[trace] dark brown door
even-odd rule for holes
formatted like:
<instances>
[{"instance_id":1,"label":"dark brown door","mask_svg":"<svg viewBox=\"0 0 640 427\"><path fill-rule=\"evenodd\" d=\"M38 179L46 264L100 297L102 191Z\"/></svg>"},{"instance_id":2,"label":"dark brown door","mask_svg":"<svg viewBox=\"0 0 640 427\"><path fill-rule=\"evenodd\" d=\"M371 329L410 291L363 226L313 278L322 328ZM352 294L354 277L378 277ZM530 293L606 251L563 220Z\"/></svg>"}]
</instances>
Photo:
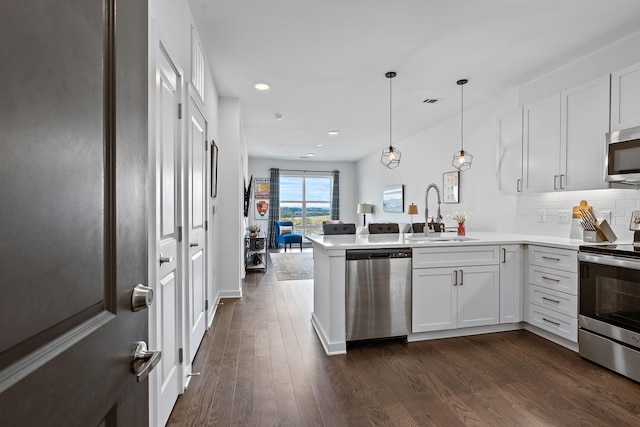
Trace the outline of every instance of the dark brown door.
<instances>
[{"instance_id":1,"label":"dark brown door","mask_svg":"<svg viewBox=\"0 0 640 427\"><path fill-rule=\"evenodd\" d=\"M146 217L147 121L147 2L143 0L26 0L1 2L0 11L0 271L0 426L45 426L148 425L148 385L131 371L131 352L135 342L147 339L147 311L131 311L131 292L136 283L147 284L147 221Z\"/></svg>"}]
</instances>

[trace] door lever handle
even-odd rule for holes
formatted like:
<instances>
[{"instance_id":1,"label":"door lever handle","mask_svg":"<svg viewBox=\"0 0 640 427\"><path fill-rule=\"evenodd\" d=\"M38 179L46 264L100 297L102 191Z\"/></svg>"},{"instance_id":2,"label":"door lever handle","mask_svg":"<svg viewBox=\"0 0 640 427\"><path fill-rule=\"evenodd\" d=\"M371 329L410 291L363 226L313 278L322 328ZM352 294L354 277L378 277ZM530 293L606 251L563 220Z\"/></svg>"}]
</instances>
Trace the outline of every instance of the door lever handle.
<instances>
[{"instance_id":1,"label":"door lever handle","mask_svg":"<svg viewBox=\"0 0 640 427\"><path fill-rule=\"evenodd\" d=\"M169 263L174 261L174 257L163 257L161 253L160 255L159 262L161 266L164 263Z\"/></svg>"},{"instance_id":2,"label":"door lever handle","mask_svg":"<svg viewBox=\"0 0 640 427\"><path fill-rule=\"evenodd\" d=\"M190 247L197 247L198 245L198 243L190 243Z\"/></svg>"},{"instance_id":3,"label":"door lever handle","mask_svg":"<svg viewBox=\"0 0 640 427\"><path fill-rule=\"evenodd\" d=\"M136 343L131 355L132 357L132 371L137 374L137 381L140 382L146 378L151 370L156 366L161 359L161 351L148 351L146 342L140 341Z\"/></svg>"}]
</instances>

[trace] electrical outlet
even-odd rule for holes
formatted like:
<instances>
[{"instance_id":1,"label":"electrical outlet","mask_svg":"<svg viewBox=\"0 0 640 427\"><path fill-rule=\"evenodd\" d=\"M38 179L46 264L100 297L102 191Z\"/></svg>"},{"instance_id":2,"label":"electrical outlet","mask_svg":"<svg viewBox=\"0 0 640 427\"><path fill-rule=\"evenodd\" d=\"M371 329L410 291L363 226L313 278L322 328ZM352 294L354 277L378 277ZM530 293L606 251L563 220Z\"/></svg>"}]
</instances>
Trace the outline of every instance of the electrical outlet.
<instances>
[{"instance_id":1,"label":"electrical outlet","mask_svg":"<svg viewBox=\"0 0 640 427\"><path fill-rule=\"evenodd\" d=\"M611 216L611 211L606 211L606 210L601 212L602 219L606 220L607 222L607 223L611 224L612 219Z\"/></svg>"},{"instance_id":2,"label":"electrical outlet","mask_svg":"<svg viewBox=\"0 0 640 427\"><path fill-rule=\"evenodd\" d=\"M538 213L538 222L543 223L544 223L547 221L547 217L546 212L545 210L539 210Z\"/></svg>"},{"instance_id":3,"label":"electrical outlet","mask_svg":"<svg viewBox=\"0 0 640 427\"><path fill-rule=\"evenodd\" d=\"M569 223L570 221L570 211L568 210L558 210L558 223Z\"/></svg>"}]
</instances>

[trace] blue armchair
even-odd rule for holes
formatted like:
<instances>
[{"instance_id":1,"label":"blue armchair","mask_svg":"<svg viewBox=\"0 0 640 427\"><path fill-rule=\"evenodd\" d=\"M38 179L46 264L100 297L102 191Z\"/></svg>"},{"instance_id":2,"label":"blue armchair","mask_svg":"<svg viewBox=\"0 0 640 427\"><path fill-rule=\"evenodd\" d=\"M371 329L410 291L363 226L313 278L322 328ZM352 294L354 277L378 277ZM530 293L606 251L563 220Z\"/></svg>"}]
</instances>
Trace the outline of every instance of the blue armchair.
<instances>
[{"instance_id":1,"label":"blue armchair","mask_svg":"<svg viewBox=\"0 0 640 427\"><path fill-rule=\"evenodd\" d=\"M275 224L276 242L279 244L284 244L285 252L287 251L287 243L291 249L292 243L299 243L301 252L302 250L302 241L303 239L301 235L295 234L293 232L293 223L290 221L276 221Z\"/></svg>"}]
</instances>

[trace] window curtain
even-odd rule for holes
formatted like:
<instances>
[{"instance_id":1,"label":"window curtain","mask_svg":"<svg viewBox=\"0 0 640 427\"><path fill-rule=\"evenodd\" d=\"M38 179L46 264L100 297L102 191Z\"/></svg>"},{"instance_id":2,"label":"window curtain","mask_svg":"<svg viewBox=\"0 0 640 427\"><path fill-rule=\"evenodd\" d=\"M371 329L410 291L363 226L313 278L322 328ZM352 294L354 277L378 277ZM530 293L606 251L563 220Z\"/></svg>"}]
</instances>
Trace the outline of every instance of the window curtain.
<instances>
[{"instance_id":1,"label":"window curtain","mask_svg":"<svg viewBox=\"0 0 640 427\"><path fill-rule=\"evenodd\" d=\"M275 250L278 246L276 242L275 229L275 222L279 220L279 215L280 195L279 190L280 184L279 180L280 172L279 168L270 168L270 182L269 205L269 210L268 215L269 219L268 232L268 247Z\"/></svg>"},{"instance_id":2,"label":"window curtain","mask_svg":"<svg viewBox=\"0 0 640 427\"><path fill-rule=\"evenodd\" d=\"M331 209L330 216L331 220L340 220L340 199L339 195L340 191L339 178L340 173L337 169L332 172L333 181L332 186Z\"/></svg>"}]
</instances>

